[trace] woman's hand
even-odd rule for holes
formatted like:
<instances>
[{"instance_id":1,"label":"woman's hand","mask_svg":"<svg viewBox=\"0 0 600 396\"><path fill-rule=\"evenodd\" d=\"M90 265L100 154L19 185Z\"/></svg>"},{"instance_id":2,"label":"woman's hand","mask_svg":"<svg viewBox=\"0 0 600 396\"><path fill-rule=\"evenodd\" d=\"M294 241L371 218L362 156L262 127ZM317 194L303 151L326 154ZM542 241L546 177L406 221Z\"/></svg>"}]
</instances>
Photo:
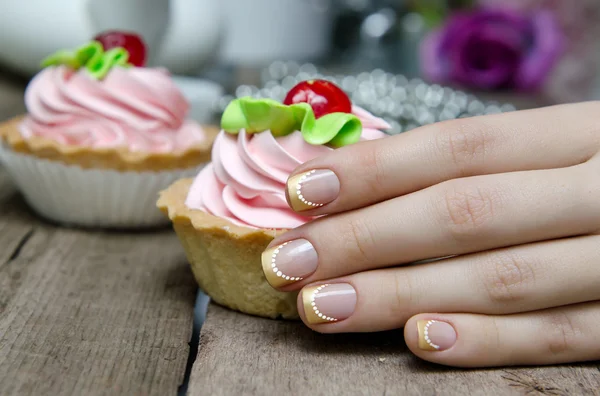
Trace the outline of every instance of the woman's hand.
<instances>
[{"instance_id":1,"label":"woman's hand","mask_svg":"<svg viewBox=\"0 0 600 396\"><path fill-rule=\"evenodd\" d=\"M288 181L288 200L293 208L307 215L329 215L289 232L274 241L263 255L263 268L270 283L281 291L301 290L297 306L306 325L322 333L377 331L405 327L405 339L410 349L421 358L443 364L464 367L556 363L600 359L600 111L600 104L592 102L444 122L385 139L345 147L301 166Z\"/></svg>"}]
</instances>

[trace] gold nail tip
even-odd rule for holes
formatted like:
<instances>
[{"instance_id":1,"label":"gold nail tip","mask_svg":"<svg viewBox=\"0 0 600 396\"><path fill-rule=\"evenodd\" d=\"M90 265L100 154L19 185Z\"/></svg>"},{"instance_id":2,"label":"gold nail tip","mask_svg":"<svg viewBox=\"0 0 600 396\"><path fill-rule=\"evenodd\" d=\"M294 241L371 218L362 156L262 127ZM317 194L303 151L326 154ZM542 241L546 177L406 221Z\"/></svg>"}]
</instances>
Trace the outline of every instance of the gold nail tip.
<instances>
[{"instance_id":1,"label":"gold nail tip","mask_svg":"<svg viewBox=\"0 0 600 396\"><path fill-rule=\"evenodd\" d=\"M440 350L440 346L433 343L429 336L428 331L429 328L432 324L438 322L435 320L417 320L418 340L418 346L421 350L430 351L436 351Z\"/></svg>"},{"instance_id":2,"label":"gold nail tip","mask_svg":"<svg viewBox=\"0 0 600 396\"><path fill-rule=\"evenodd\" d=\"M277 267L276 260L276 255L285 244L285 243L266 250L262 253L261 258L263 272L268 283L274 288L279 288L302 280L304 278L298 277L293 277L285 274Z\"/></svg>"},{"instance_id":3,"label":"gold nail tip","mask_svg":"<svg viewBox=\"0 0 600 396\"><path fill-rule=\"evenodd\" d=\"M304 312L306 319L309 324L319 324L337 322L338 319L328 316L319 311L317 304L316 306L315 298L316 294L322 290L330 284L324 284L310 287L303 289L302 294L302 298L303 302Z\"/></svg>"},{"instance_id":4,"label":"gold nail tip","mask_svg":"<svg viewBox=\"0 0 600 396\"><path fill-rule=\"evenodd\" d=\"M301 191L301 181L305 178L310 174L316 172L313 170L304 172L294 176L288 179L287 184L287 189L289 202L292 209L298 212L307 210L311 209L315 209L315 206L308 204L306 200L303 197Z\"/></svg>"}]
</instances>

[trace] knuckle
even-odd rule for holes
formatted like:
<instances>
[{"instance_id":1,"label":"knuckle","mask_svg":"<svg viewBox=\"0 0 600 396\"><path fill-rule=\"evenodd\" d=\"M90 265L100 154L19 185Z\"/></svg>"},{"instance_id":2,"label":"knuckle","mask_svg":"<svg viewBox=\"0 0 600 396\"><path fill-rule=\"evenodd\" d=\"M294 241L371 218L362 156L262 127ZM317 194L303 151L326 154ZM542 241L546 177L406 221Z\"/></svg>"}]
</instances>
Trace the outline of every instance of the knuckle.
<instances>
[{"instance_id":1,"label":"knuckle","mask_svg":"<svg viewBox=\"0 0 600 396\"><path fill-rule=\"evenodd\" d=\"M474 119L466 121L462 120L444 123L436 137L437 150L449 158L450 161L457 170L460 176L467 176L471 174L471 170L482 164L485 160L486 153L492 143L494 133L489 133L489 127Z\"/></svg>"},{"instance_id":2,"label":"knuckle","mask_svg":"<svg viewBox=\"0 0 600 396\"><path fill-rule=\"evenodd\" d=\"M549 313L542 318L542 328L546 329L542 333L543 341L547 349L551 355L562 355L570 353L577 349L576 345L578 337L582 331L575 326L570 315L563 311Z\"/></svg>"},{"instance_id":3,"label":"knuckle","mask_svg":"<svg viewBox=\"0 0 600 396\"><path fill-rule=\"evenodd\" d=\"M501 331L496 317L491 316L487 318L490 320L482 320L481 322L483 329L482 334L485 336L481 339L479 348L482 352L482 356L494 356L498 350L502 348L501 335Z\"/></svg>"},{"instance_id":4,"label":"knuckle","mask_svg":"<svg viewBox=\"0 0 600 396\"><path fill-rule=\"evenodd\" d=\"M499 204L500 200L498 194L488 190L474 186L463 186L464 182L451 181L446 183L448 187L444 189L441 211L442 226L445 226L452 237L457 241L461 241L468 240L484 231L488 224L493 220L494 212Z\"/></svg>"},{"instance_id":5,"label":"knuckle","mask_svg":"<svg viewBox=\"0 0 600 396\"><path fill-rule=\"evenodd\" d=\"M501 311L503 306L507 304L514 304L527 300L531 290L535 290L535 280L536 276L533 265L526 260L513 253L497 251L489 254L488 265L478 266L478 271L484 288L490 301Z\"/></svg>"},{"instance_id":6,"label":"knuckle","mask_svg":"<svg viewBox=\"0 0 600 396\"><path fill-rule=\"evenodd\" d=\"M393 304L388 304L389 316L394 318L398 322L404 323L412 315L411 308L413 309L417 306L413 300L413 286L409 274L405 271L400 270L392 272L389 278L392 283L392 289L394 290L393 299L394 297Z\"/></svg>"},{"instance_id":7,"label":"knuckle","mask_svg":"<svg viewBox=\"0 0 600 396\"><path fill-rule=\"evenodd\" d=\"M371 253L373 250L376 243L370 225L366 222L364 218L353 216L346 221L343 233L345 244L345 251L349 252L348 255L353 261L360 263L368 263L372 260Z\"/></svg>"}]
</instances>

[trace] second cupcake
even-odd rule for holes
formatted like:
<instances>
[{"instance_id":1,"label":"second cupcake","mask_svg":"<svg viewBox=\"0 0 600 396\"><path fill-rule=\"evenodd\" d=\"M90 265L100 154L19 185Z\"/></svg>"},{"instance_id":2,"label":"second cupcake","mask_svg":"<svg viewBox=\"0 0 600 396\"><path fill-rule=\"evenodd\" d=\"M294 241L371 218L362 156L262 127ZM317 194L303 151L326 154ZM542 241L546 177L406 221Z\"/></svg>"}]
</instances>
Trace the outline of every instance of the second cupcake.
<instances>
[{"instance_id":1,"label":"second cupcake","mask_svg":"<svg viewBox=\"0 0 600 396\"><path fill-rule=\"evenodd\" d=\"M111 47L95 40L73 51L60 51L44 60L44 70L35 76L26 89L25 103L29 113L0 125L0 159L31 207L45 218L65 224L92 227L143 227L163 225L166 221L155 206L155 195L178 178L194 175L210 158L210 149L218 130L186 119L189 105L166 70L146 68L141 64L131 64L129 51L143 51L143 44L137 36L124 33L110 32L120 36L122 46Z\"/></svg>"}]
</instances>

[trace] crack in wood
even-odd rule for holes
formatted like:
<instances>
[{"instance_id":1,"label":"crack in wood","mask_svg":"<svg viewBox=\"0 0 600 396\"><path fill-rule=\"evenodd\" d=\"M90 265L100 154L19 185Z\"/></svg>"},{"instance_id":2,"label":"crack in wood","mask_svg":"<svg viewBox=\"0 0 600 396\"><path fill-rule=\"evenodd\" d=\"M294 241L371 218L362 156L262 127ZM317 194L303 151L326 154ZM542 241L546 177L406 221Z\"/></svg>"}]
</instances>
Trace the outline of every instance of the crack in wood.
<instances>
[{"instance_id":1,"label":"crack in wood","mask_svg":"<svg viewBox=\"0 0 600 396\"><path fill-rule=\"evenodd\" d=\"M560 396L567 395L567 392L555 387L551 386L546 386L539 383L536 379L526 375L523 375L513 371L503 370L507 374L500 376L509 382L509 386L514 387L521 388L527 394L556 395Z\"/></svg>"},{"instance_id":2,"label":"crack in wood","mask_svg":"<svg viewBox=\"0 0 600 396\"><path fill-rule=\"evenodd\" d=\"M27 233L22 236L17 245L12 252L9 257L7 261L8 262L15 261L13 260L17 259L27 242L28 242L35 232L35 231L32 227Z\"/></svg>"},{"instance_id":3,"label":"crack in wood","mask_svg":"<svg viewBox=\"0 0 600 396\"><path fill-rule=\"evenodd\" d=\"M24 247L34 234L34 228L30 228L26 233L21 236L16 245L9 254L7 258L0 262L0 315L6 310L7 305L12 298L14 291L22 284L22 269L13 268L11 268L11 264L19 257Z\"/></svg>"},{"instance_id":4,"label":"crack in wood","mask_svg":"<svg viewBox=\"0 0 600 396\"><path fill-rule=\"evenodd\" d=\"M190 340L188 343L188 356L186 364L186 369L181 384L179 385L178 394L187 394L187 391L192 369L197 357L200 340L200 328L196 327L196 323L194 323Z\"/></svg>"}]
</instances>

